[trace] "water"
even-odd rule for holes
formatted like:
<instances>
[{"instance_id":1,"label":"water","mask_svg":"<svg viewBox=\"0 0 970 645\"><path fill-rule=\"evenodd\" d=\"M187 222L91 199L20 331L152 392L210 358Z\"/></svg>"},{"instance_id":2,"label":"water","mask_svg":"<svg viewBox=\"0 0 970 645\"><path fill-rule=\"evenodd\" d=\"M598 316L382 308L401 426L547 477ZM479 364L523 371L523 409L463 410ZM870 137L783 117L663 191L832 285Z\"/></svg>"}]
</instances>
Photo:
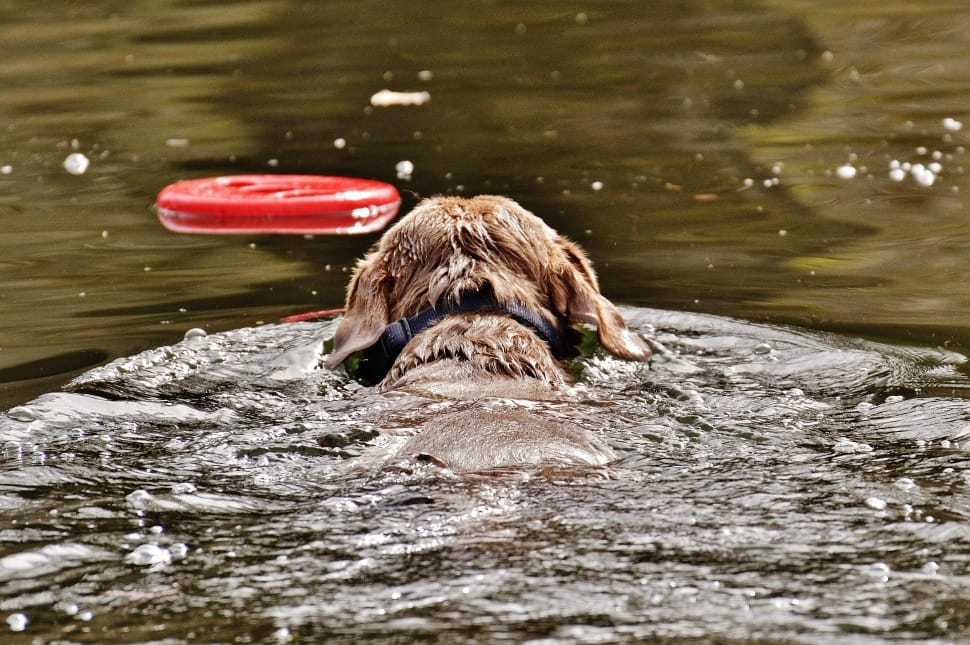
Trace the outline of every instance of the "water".
<instances>
[{"instance_id":1,"label":"water","mask_svg":"<svg viewBox=\"0 0 970 645\"><path fill-rule=\"evenodd\" d=\"M429 465L383 467L395 434L436 409L401 407L316 364L334 322L270 325L185 340L95 369L61 391L11 409L0 422L5 457L0 486L7 524L0 567L7 611L23 613L34 637L126 642L164 638L210 642L272 639L280 630L306 640L383 641L392 636L435 640L592 642L632 637L684 639L708 637L826 642L837 634L856 642L882 642L883 637L944 639L962 634L965 615L970 462L964 448L970 420L963 398L970 384L957 370L965 359L953 353L881 345L689 314L627 308L632 327L651 334L659 353L651 369L603 356L585 359L586 402L568 413L607 438L621 458L607 467L543 477L526 471L459 476ZM317 442L323 434L346 440Z\"/></svg>"},{"instance_id":2,"label":"water","mask_svg":"<svg viewBox=\"0 0 970 645\"><path fill-rule=\"evenodd\" d=\"M968 625L968 334L966 164L969 13L959 4L931 1L892 7L877 2L515 3L508 4L298 3L279 2L86 4L69 8L10 2L0 8L0 304L0 528L0 631L8 641L148 642L329 641L611 642L624 639L824 642L961 641ZM163 230L150 207L165 184L193 176L262 171L346 174L394 182L410 205L427 194L497 192L511 195L590 251L607 295L658 345L652 369L598 356L585 363L586 403L565 413L605 436L621 459L605 468L543 476L525 472L460 477L428 465L384 468L388 448L434 408L392 404L317 364L334 322L272 324L286 314L339 306L352 263L376 237L182 237ZM420 105L372 105L384 89L421 95Z\"/></svg>"}]
</instances>

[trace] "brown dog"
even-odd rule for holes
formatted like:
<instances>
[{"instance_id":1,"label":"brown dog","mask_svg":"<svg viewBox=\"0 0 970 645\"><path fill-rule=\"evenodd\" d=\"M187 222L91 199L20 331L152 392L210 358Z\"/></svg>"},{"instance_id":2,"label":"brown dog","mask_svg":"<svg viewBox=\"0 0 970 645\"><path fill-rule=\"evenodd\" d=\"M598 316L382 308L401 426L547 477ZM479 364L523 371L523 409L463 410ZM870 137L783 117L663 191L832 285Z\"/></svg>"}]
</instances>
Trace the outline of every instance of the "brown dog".
<instances>
[{"instance_id":1,"label":"brown dog","mask_svg":"<svg viewBox=\"0 0 970 645\"><path fill-rule=\"evenodd\" d=\"M405 456L423 456L458 470L474 470L526 464L603 464L614 458L612 450L599 438L571 423L548 419L526 407L498 410L488 406L488 400L566 401L570 377L558 360L575 354L576 324L595 324L601 345L618 357L646 362L652 354L644 341L628 329L618 309L600 294L595 275L583 251L509 198L482 195L474 198L442 197L425 200L389 230L357 266L348 290L346 315L338 327L326 366L334 369L355 352L364 351L359 372L375 383L379 392L399 391L464 403L424 423L402 449Z\"/></svg>"}]
</instances>

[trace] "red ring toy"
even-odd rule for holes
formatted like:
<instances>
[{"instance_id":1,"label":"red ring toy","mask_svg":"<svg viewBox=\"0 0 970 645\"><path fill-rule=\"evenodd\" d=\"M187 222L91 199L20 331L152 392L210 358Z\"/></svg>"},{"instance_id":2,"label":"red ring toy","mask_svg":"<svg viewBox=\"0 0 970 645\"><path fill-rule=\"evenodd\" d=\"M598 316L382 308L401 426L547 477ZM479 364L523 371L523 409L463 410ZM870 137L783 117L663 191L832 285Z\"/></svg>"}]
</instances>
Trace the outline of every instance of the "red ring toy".
<instances>
[{"instance_id":1,"label":"red ring toy","mask_svg":"<svg viewBox=\"0 0 970 645\"><path fill-rule=\"evenodd\" d=\"M377 181L355 178L315 175L238 175L188 180L169 185L159 193L156 203L159 220L169 230L180 233L227 234L360 234L381 230L397 213L401 200L398 192L392 185Z\"/></svg>"}]
</instances>

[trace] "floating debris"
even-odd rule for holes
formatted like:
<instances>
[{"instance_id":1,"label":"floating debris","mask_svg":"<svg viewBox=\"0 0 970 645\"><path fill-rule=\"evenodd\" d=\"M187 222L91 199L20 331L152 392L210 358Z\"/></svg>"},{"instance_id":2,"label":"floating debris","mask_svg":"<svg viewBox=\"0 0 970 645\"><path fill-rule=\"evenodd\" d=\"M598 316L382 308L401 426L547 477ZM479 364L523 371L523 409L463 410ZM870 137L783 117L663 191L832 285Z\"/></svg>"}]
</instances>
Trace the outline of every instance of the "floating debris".
<instances>
[{"instance_id":1,"label":"floating debris","mask_svg":"<svg viewBox=\"0 0 970 645\"><path fill-rule=\"evenodd\" d=\"M375 107L404 106L416 106L423 105L429 102L431 98L430 93L426 91L408 92L401 92L384 89L371 96L370 101L371 105Z\"/></svg>"}]
</instances>

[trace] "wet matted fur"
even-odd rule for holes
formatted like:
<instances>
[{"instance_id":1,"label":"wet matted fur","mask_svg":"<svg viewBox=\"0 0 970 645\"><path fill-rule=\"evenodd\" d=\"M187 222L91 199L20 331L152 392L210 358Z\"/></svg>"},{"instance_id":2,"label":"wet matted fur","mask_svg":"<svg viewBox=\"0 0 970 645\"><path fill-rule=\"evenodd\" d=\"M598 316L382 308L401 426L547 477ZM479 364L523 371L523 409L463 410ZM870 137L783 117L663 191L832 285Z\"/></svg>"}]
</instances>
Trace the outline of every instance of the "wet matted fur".
<instances>
[{"instance_id":1,"label":"wet matted fur","mask_svg":"<svg viewBox=\"0 0 970 645\"><path fill-rule=\"evenodd\" d=\"M627 327L618 309L601 294L591 263L582 250L511 199L486 195L472 198L440 197L424 200L385 233L368 254L358 263L348 288L347 311L336 332L333 353L325 360L328 368L338 367L350 354L373 346L391 322L416 315L423 311L456 304L468 293L490 292L500 306L520 306L534 313L565 340L574 338L577 323L595 325L601 346L618 357L641 362L650 359L649 346ZM499 310L455 312L411 337L376 388L382 392L401 389L468 401L499 395L549 401L572 380L536 329ZM458 425L464 432L445 431L440 419L417 433L410 447L435 446L434 459L456 468L497 467L507 460L601 463L613 453L602 441L577 427L557 432L535 432L546 423L521 418L520 439L533 447L517 456L504 448L488 451L487 443L516 443L516 421L503 417L499 433L493 416L474 423L475 413L464 411ZM588 458L582 457L583 450L562 450L565 435L573 433L580 442L596 444ZM463 453L463 435L471 442L486 441ZM543 447L544 435L549 439L548 449ZM465 452L478 455L465 460Z\"/></svg>"}]
</instances>

